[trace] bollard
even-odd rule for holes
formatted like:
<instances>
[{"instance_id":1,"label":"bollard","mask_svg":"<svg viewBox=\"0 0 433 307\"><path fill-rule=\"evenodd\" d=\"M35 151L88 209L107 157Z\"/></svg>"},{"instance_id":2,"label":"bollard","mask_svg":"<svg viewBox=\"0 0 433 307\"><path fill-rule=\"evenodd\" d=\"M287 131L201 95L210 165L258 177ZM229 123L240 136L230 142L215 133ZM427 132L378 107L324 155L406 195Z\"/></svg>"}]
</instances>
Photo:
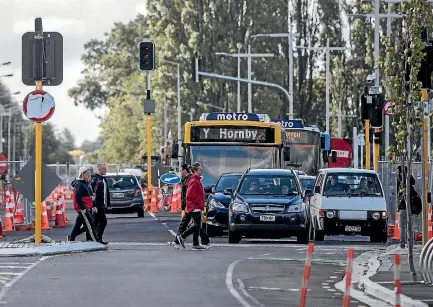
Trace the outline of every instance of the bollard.
<instances>
[{"instance_id":1,"label":"bollard","mask_svg":"<svg viewBox=\"0 0 433 307\"><path fill-rule=\"evenodd\" d=\"M394 277L395 297L395 302L394 306L397 307L401 307L401 301L400 297L401 293L401 289L400 270L400 254L395 254L394 257Z\"/></svg>"},{"instance_id":2,"label":"bollard","mask_svg":"<svg viewBox=\"0 0 433 307\"><path fill-rule=\"evenodd\" d=\"M433 284L433 238L431 238L425 245L422 250L420 256L420 270L421 276L423 280L426 284Z\"/></svg>"},{"instance_id":3,"label":"bollard","mask_svg":"<svg viewBox=\"0 0 433 307\"><path fill-rule=\"evenodd\" d=\"M348 249L347 260L346 274L345 287L345 291L343 301L343 307L349 307L350 303L350 292L352 276L352 271L353 261L354 251L353 247Z\"/></svg>"},{"instance_id":4,"label":"bollard","mask_svg":"<svg viewBox=\"0 0 433 307\"><path fill-rule=\"evenodd\" d=\"M314 250L314 243L309 243L308 245L306 261L304 269L303 279L300 297L300 307L305 307L306 301L307 292L308 280L309 280L311 263L312 258Z\"/></svg>"}]
</instances>

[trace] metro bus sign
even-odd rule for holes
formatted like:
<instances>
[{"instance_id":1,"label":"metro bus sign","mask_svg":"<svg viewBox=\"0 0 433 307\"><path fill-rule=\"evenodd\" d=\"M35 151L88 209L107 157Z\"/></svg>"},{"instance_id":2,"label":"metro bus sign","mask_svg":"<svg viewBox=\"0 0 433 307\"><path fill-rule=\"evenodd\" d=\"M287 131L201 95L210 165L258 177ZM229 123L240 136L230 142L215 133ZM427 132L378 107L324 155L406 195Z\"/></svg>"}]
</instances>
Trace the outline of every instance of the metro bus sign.
<instances>
[{"instance_id":1,"label":"metro bus sign","mask_svg":"<svg viewBox=\"0 0 433 307\"><path fill-rule=\"evenodd\" d=\"M260 119L258 115L253 113L221 113L213 112L215 113L210 113L206 116L206 120L224 120L243 121L260 121Z\"/></svg>"},{"instance_id":2,"label":"metro bus sign","mask_svg":"<svg viewBox=\"0 0 433 307\"><path fill-rule=\"evenodd\" d=\"M282 128L304 128L304 124L302 120L284 120L274 119L271 121L280 124Z\"/></svg>"}]
</instances>

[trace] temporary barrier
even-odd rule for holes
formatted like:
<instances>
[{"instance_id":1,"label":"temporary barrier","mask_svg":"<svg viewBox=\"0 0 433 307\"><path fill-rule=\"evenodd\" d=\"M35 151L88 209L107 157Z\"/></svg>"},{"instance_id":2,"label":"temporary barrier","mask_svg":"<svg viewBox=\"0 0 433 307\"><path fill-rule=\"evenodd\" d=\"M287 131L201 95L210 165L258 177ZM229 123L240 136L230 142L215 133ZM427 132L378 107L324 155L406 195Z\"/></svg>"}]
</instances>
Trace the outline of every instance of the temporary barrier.
<instances>
[{"instance_id":1,"label":"temporary barrier","mask_svg":"<svg viewBox=\"0 0 433 307\"><path fill-rule=\"evenodd\" d=\"M395 302L394 306L397 307L401 307L401 289L400 270L400 254L395 254L394 257L394 277L395 297Z\"/></svg>"},{"instance_id":2,"label":"temporary barrier","mask_svg":"<svg viewBox=\"0 0 433 307\"><path fill-rule=\"evenodd\" d=\"M346 277L345 284L345 291L343 301L343 307L349 307L350 303L350 292L352 277L352 271L353 261L354 251L353 247L348 249L347 261L346 274L345 279Z\"/></svg>"},{"instance_id":3,"label":"temporary barrier","mask_svg":"<svg viewBox=\"0 0 433 307\"><path fill-rule=\"evenodd\" d=\"M422 250L420 256L420 271L422 278L426 284L433 284L433 238L431 238L425 245Z\"/></svg>"},{"instance_id":4,"label":"temporary barrier","mask_svg":"<svg viewBox=\"0 0 433 307\"><path fill-rule=\"evenodd\" d=\"M306 303L308 284L308 282L310 274L311 263L314 250L314 243L310 242L308 245L306 261L304 269L303 279L302 284L300 298L300 302L299 306L301 307L305 307Z\"/></svg>"}]
</instances>

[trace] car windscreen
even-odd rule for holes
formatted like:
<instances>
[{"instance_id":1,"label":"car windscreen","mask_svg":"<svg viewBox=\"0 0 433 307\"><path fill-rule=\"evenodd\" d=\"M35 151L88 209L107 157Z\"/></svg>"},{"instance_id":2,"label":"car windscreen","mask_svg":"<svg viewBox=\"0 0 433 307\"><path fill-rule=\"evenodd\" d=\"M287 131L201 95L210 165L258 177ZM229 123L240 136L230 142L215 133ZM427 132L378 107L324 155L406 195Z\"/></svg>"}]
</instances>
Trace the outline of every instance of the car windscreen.
<instances>
[{"instance_id":1,"label":"car windscreen","mask_svg":"<svg viewBox=\"0 0 433 307\"><path fill-rule=\"evenodd\" d=\"M119 175L115 176L107 176L108 187L109 189L114 188L132 188L138 186L138 185L137 181L135 177L130 175L126 175L122 176L123 175Z\"/></svg>"},{"instance_id":2,"label":"car windscreen","mask_svg":"<svg viewBox=\"0 0 433 307\"><path fill-rule=\"evenodd\" d=\"M215 188L215 191L219 193L225 192L223 191L228 188L234 190L236 188L240 178L241 178L241 175L223 175L219 180Z\"/></svg>"},{"instance_id":3,"label":"car windscreen","mask_svg":"<svg viewBox=\"0 0 433 307\"><path fill-rule=\"evenodd\" d=\"M300 181L303 188L305 190L309 189L310 190L314 190L314 186L315 180L314 178L300 178Z\"/></svg>"},{"instance_id":4,"label":"car windscreen","mask_svg":"<svg viewBox=\"0 0 433 307\"><path fill-rule=\"evenodd\" d=\"M299 195L299 192L295 177L292 175L247 175L243 178L241 183L239 184L238 191L239 194L250 195L267 195L284 196L288 196Z\"/></svg>"},{"instance_id":5,"label":"car windscreen","mask_svg":"<svg viewBox=\"0 0 433 307\"><path fill-rule=\"evenodd\" d=\"M357 197L383 197L381 186L378 176L376 174L368 173L349 173L344 172L340 173L334 173L328 174L325 183L323 196L334 196L339 197L344 196Z\"/></svg>"}]
</instances>

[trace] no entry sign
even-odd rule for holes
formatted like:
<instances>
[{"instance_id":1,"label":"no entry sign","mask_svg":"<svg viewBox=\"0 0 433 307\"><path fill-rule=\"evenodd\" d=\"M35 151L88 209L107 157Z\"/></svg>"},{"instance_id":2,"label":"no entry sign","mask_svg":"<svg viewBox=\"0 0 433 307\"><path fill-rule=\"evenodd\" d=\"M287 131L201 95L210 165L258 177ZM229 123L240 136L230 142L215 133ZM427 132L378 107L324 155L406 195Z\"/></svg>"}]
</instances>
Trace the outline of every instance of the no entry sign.
<instances>
[{"instance_id":1,"label":"no entry sign","mask_svg":"<svg viewBox=\"0 0 433 307\"><path fill-rule=\"evenodd\" d=\"M27 118L35 122L39 122L39 123L47 121L54 114L55 106L54 98L47 92L40 90L35 90L28 94L25 98L23 102L23 111Z\"/></svg>"}]
</instances>

